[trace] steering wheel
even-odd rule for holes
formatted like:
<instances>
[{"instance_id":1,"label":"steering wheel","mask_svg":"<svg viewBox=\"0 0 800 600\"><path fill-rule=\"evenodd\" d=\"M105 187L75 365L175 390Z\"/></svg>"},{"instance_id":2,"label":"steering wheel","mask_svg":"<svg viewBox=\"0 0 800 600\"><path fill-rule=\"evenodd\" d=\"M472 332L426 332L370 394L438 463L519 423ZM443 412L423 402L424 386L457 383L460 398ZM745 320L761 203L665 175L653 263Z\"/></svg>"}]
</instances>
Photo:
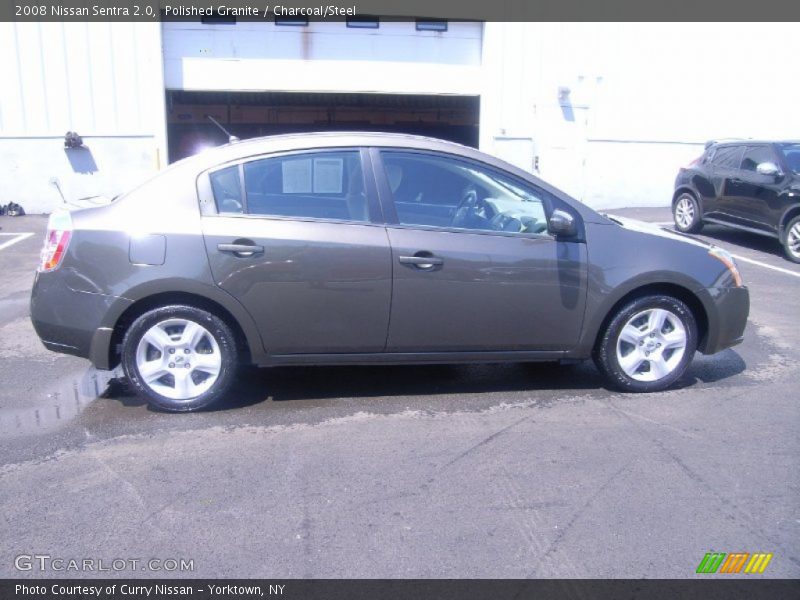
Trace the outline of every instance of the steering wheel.
<instances>
[{"instance_id":1,"label":"steering wheel","mask_svg":"<svg viewBox=\"0 0 800 600\"><path fill-rule=\"evenodd\" d=\"M461 199L459 203L456 207L451 225L454 227L461 227L465 225L468 219L475 210L479 203L477 191L474 187L468 186L464 191Z\"/></svg>"}]
</instances>

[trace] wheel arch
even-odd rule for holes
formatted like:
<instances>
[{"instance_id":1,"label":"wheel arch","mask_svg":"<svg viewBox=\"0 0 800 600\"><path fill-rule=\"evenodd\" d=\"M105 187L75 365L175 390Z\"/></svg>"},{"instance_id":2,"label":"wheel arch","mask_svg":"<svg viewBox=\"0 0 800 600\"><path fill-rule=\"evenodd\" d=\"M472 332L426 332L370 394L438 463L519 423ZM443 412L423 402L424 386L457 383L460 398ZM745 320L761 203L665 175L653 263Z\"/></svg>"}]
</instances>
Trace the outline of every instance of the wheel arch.
<instances>
[{"instance_id":1,"label":"wheel arch","mask_svg":"<svg viewBox=\"0 0 800 600\"><path fill-rule=\"evenodd\" d=\"M592 352L595 352L607 326L621 308L634 299L649 295L660 294L672 296L682 301L689 307L696 321L698 337L698 349L702 349L705 345L709 330L709 317L701 299L689 289L676 283L649 283L633 288L625 293L611 305L605 314L597 330L594 334L592 345Z\"/></svg>"},{"instance_id":2,"label":"wheel arch","mask_svg":"<svg viewBox=\"0 0 800 600\"><path fill-rule=\"evenodd\" d=\"M795 204L787 209L782 216L779 222L778 232L781 243L785 242L786 236L786 229L789 222L794 218L800 216L800 204Z\"/></svg>"},{"instance_id":3,"label":"wheel arch","mask_svg":"<svg viewBox=\"0 0 800 600\"><path fill-rule=\"evenodd\" d=\"M110 368L116 367L120 361L122 340L130 325L139 317L150 310L164 306L182 304L208 311L223 320L232 330L243 362L250 363L254 361L258 347L254 345L253 334L248 335L240 321L241 314L238 319L231 310L220 302L198 293L182 291L165 291L149 294L141 297L128 306L119 316L114 323L108 350L108 364Z\"/></svg>"},{"instance_id":4,"label":"wheel arch","mask_svg":"<svg viewBox=\"0 0 800 600\"><path fill-rule=\"evenodd\" d=\"M671 204L671 208L674 209L676 203L679 197L684 193L688 193L692 195L697 203L699 208L699 194L691 187L687 185L682 185L675 189L672 199Z\"/></svg>"}]
</instances>

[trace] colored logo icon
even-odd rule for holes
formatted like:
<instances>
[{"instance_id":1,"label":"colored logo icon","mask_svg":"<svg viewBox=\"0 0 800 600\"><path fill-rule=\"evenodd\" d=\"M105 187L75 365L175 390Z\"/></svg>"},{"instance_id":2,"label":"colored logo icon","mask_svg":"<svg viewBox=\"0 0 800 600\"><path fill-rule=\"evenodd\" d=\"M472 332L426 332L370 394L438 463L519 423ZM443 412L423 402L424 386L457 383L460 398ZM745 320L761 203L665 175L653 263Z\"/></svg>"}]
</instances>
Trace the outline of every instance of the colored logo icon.
<instances>
[{"instance_id":1,"label":"colored logo icon","mask_svg":"<svg viewBox=\"0 0 800 600\"><path fill-rule=\"evenodd\" d=\"M732 553L728 554L724 553L714 553L712 552L705 555L696 569L696 573L711 574L715 573L736 574L740 573L749 574L763 573L774 555L771 553Z\"/></svg>"}]
</instances>

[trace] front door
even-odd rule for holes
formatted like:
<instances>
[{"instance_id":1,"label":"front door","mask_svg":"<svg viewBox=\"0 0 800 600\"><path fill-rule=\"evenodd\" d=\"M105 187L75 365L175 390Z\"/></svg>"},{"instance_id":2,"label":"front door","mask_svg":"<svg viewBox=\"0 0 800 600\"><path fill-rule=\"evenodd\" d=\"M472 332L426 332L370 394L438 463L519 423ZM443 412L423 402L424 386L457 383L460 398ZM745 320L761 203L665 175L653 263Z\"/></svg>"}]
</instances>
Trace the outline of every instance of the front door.
<instances>
[{"instance_id":1,"label":"front door","mask_svg":"<svg viewBox=\"0 0 800 600\"><path fill-rule=\"evenodd\" d=\"M391 195L398 222L388 227L394 269L392 303L387 352L438 352L531 350L556 351L569 349L577 340L582 326L586 288L586 249L583 243L558 241L547 233L546 214L550 209L544 192L482 165L441 155L398 151L382 151L381 156L385 180L384 191Z\"/></svg>"},{"instance_id":2,"label":"front door","mask_svg":"<svg viewBox=\"0 0 800 600\"><path fill-rule=\"evenodd\" d=\"M201 196L208 195L216 210L204 210L203 230L212 272L217 284L237 298L251 314L259 327L266 351L273 354L379 352L384 349L387 334L391 288L391 254L386 233L376 213L376 199L366 189L359 150L300 153L254 159L216 169L200 180Z\"/></svg>"},{"instance_id":3,"label":"front door","mask_svg":"<svg viewBox=\"0 0 800 600\"><path fill-rule=\"evenodd\" d=\"M758 165L767 162L773 163L777 166L781 164L774 150L769 145L759 145L746 148L739 173L732 183L729 194L734 197L739 216L746 221L748 226L773 232L777 230L779 220L781 216L783 204L780 197L780 193L785 185L785 176L781 174L777 175L761 175L757 170Z\"/></svg>"}]
</instances>

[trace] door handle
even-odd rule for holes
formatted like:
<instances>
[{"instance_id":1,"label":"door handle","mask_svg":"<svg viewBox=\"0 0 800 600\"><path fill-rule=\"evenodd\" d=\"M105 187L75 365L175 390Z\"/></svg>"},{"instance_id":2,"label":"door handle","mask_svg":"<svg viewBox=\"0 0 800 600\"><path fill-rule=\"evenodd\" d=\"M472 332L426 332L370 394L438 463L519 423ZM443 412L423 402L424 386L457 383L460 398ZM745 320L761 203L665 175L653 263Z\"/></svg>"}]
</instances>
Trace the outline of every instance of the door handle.
<instances>
[{"instance_id":1,"label":"door handle","mask_svg":"<svg viewBox=\"0 0 800 600\"><path fill-rule=\"evenodd\" d=\"M443 265L443 259L434 256L426 252L419 252L412 256L399 256L398 259L401 264L412 266L422 270L433 270L435 267Z\"/></svg>"},{"instance_id":2,"label":"door handle","mask_svg":"<svg viewBox=\"0 0 800 600\"><path fill-rule=\"evenodd\" d=\"M256 254L260 254L264 252L264 247L260 245L240 243L228 243L230 244L221 243L217 245L218 251L232 253L239 257L249 257Z\"/></svg>"}]
</instances>

